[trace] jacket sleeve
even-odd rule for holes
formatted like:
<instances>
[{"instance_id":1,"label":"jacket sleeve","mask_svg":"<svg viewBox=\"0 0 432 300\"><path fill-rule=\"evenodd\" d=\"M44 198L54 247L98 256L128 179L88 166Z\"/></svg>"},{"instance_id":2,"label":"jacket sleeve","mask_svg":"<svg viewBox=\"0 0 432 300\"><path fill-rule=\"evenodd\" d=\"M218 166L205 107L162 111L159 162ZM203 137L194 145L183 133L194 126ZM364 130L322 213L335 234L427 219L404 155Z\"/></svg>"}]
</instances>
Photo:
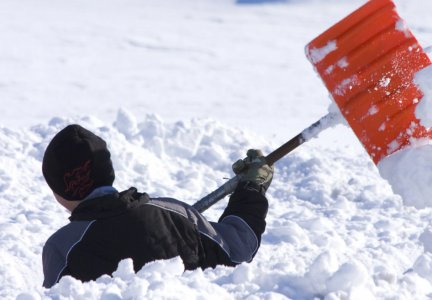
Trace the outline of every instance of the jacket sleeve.
<instances>
[{"instance_id":1,"label":"jacket sleeve","mask_svg":"<svg viewBox=\"0 0 432 300\"><path fill-rule=\"evenodd\" d=\"M43 286L46 288L50 288L57 283L59 279L62 272L66 265L65 259L54 245L50 243L46 243L43 249L42 259L43 261L43 267L44 277Z\"/></svg>"},{"instance_id":2,"label":"jacket sleeve","mask_svg":"<svg viewBox=\"0 0 432 300\"><path fill-rule=\"evenodd\" d=\"M234 266L243 262L251 262L260 245L261 240L261 236L265 230L266 223L265 219L268 209L268 202L263 193L252 190L245 189L243 184L232 194L227 207L217 223L209 222L221 238L219 242L207 235L201 237L202 242L206 255L206 262L205 267L213 267L220 265Z\"/></svg>"},{"instance_id":3,"label":"jacket sleeve","mask_svg":"<svg viewBox=\"0 0 432 300\"><path fill-rule=\"evenodd\" d=\"M254 190L250 190L241 183L240 183L237 189L231 196L228 204L225 210L219 219L219 223L223 222L229 216L235 216L243 220L253 231L258 241L258 248L261 242L261 236L264 232L266 227L266 223L265 219L268 211L268 202L263 193Z\"/></svg>"}]
</instances>

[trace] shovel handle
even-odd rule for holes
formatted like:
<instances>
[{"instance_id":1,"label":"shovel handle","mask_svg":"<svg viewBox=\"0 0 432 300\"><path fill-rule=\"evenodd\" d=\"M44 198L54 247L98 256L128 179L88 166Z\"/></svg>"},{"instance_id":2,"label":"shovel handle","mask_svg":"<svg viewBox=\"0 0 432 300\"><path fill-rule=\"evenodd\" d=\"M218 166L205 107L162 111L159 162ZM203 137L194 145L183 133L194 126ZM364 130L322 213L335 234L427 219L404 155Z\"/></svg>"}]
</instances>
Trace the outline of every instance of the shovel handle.
<instances>
[{"instance_id":1,"label":"shovel handle","mask_svg":"<svg viewBox=\"0 0 432 300\"><path fill-rule=\"evenodd\" d=\"M279 160L305 142L318 135L322 131L330 127L335 125L337 119L337 115L331 112L309 127L280 147L266 156L267 165L272 165ZM201 213L228 195L234 192L240 180L245 174L238 174L229 180L219 188L195 203L192 207L196 209Z\"/></svg>"},{"instance_id":2,"label":"shovel handle","mask_svg":"<svg viewBox=\"0 0 432 300\"><path fill-rule=\"evenodd\" d=\"M296 136L275 150L265 157L267 164L271 166L272 165L279 160L292 151L305 142L305 140L303 137L302 133L301 133Z\"/></svg>"}]
</instances>

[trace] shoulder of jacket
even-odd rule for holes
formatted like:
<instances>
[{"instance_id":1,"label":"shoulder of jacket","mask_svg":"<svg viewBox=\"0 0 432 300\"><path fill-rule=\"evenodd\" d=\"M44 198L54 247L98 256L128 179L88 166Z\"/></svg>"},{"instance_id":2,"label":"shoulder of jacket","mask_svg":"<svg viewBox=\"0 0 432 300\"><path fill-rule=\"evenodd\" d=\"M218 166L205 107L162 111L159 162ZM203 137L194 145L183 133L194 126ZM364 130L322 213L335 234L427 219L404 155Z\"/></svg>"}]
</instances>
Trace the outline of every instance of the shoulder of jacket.
<instances>
[{"instance_id":1,"label":"shoulder of jacket","mask_svg":"<svg viewBox=\"0 0 432 300\"><path fill-rule=\"evenodd\" d=\"M90 226L94 221L73 221L56 231L47 241L44 247L44 249L47 247L54 247L64 256L66 256L68 251L77 243L80 241Z\"/></svg>"}]
</instances>

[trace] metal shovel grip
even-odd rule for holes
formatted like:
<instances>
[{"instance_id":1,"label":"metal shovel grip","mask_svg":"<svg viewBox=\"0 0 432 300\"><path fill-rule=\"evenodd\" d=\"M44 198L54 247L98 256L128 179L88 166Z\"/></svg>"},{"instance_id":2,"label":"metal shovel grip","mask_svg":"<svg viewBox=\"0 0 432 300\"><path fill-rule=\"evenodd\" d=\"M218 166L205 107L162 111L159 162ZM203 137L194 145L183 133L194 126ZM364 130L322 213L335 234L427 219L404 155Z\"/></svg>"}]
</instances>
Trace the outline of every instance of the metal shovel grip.
<instances>
[{"instance_id":1,"label":"metal shovel grip","mask_svg":"<svg viewBox=\"0 0 432 300\"><path fill-rule=\"evenodd\" d=\"M334 125L337 119L336 114L330 113L312 125L280 147L266 156L267 165L272 165L279 160L305 142L318 135L322 131ZM201 213L228 195L234 192L240 180L245 175L239 174L229 180L220 187L194 204L193 207Z\"/></svg>"}]
</instances>

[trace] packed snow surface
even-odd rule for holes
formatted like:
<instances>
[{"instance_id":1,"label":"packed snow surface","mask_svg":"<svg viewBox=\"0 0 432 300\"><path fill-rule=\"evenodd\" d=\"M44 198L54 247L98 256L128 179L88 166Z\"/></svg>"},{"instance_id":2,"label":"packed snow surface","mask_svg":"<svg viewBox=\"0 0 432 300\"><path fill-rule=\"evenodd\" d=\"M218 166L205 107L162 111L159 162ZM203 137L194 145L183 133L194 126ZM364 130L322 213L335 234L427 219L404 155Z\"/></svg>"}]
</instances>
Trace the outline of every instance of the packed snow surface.
<instances>
[{"instance_id":1,"label":"packed snow surface","mask_svg":"<svg viewBox=\"0 0 432 300\"><path fill-rule=\"evenodd\" d=\"M47 123L17 130L4 127L0 128L0 191L0 258L0 299L185 299L315 299L425 299L432 290L427 264L405 274L418 259L431 259L424 249L431 249L428 227L432 219L431 209L418 210L404 207L400 196L394 194L386 181L381 178L374 164L366 154L359 155L349 149L338 151L305 144L276 164L275 176L268 194L270 206L261 248L252 263L233 268L220 266L214 269L183 272L181 260L177 258L148 264L135 275L130 260L122 261L113 277L103 276L94 282L84 283L69 277L62 278L50 291L41 287L43 279L41 260L41 250L47 238L60 227L68 223L68 212L57 203L41 175L41 160L45 149L53 135L68 124L78 123L105 139L111 152L116 174L115 187L120 190L134 186L152 196L171 196L191 204L222 184L225 178L234 176L229 167L233 161L244 156L247 149L253 147L261 148L267 153L276 147L253 133L232 128L210 119L195 119L168 124L155 114L149 114L137 120L127 109L120 109L112 126L93 117L65 118L56 117ZM226 205L226 198L205 212L205 217L215 222Z\"/></svg>"},{"instance_id":2,"label":"packed snow surface","mask_svg":"<svg viewBox=\"0 0 432 300\"><path fill-rule=\"evenodd\" d=\"M394 192L402 196L404 205L413 206L419 209L427 207L432 207L432 149L432 145L425 145L417 148L404 149L392 154L381 160L378 164L379 171L382 177L390 183Z\"/></svg>"},{"instance_id":3,"label":"packed snow surface","mask_svg":"<svg viewBox=\"0 0 432 300\"><path fill-rule=\"evenodd\" d=\"M113 277L103 276L95 282L82 283L67 276L49 291L41 287L43 279L41 260L42 247L49 236L67 223L69 214L56 202L41 174L41 161L45 148L55 133L68 124L78 123L99 135L108 142L116 172L115 188L122 190L133 186L154 196L170 196L192 204L225 182L225 178L233 176L230 163L244 156L248 148L260 148L268 153L327 114L327 91L304 56L304 46L325 30L363 4L367 0L292 0L282 1L260 0L73 0L33 0L11 1L0 1L0 116L0 217L0 298L24 300L143 299L291 299L295 300L402 299L427 299L432 292L432 209L404 206L401 197L393 193L348 126L338 126L309 141L276 164L275 178L268 194L270 206L262 245L253 262L233 268L224 267L184 272L179 258L151 263L134 275L128 258L121 262ZM428 0L395 0L399 12L424 49L432 45L432 2ZM209 220L216 221L227 203L223 200L204 213ZM334 103L329 112L339 112Z\"/></svg>"}]
</instances>

